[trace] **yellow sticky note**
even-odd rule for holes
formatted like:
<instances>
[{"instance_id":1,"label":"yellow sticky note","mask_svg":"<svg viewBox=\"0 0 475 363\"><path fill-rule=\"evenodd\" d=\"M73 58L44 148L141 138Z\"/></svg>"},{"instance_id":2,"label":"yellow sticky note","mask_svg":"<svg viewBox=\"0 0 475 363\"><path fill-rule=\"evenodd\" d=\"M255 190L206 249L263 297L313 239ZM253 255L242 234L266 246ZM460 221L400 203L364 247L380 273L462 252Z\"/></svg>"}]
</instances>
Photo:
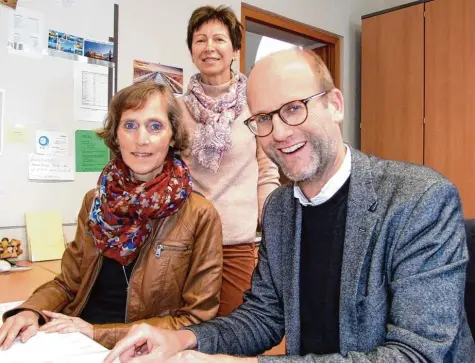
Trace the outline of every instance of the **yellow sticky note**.
<instances>
[{"instance_id":1,"label":"yellow sticky note","mask_svg":"<svg viewBox=\"0 0 475 363\"><path fill-rule=\"evenodd\" d=\"M5 129L6 137L6 142L11 143L26 143L28 138L28 130L26 127L20 126L6 126L6 131Z\"/></svg>"},{"instance_id":2,"label":"yellow sticky note","mask_svg":"<svg viewBox=\"0 0 475 363\"><path fill-rule=\"evenodd\" d=\"M30 261L40 261L61 259L63 253L65 248L64 242L61 211L38 211L34 212L26 212L26 226Z\"/></svg>"}]
</instances>

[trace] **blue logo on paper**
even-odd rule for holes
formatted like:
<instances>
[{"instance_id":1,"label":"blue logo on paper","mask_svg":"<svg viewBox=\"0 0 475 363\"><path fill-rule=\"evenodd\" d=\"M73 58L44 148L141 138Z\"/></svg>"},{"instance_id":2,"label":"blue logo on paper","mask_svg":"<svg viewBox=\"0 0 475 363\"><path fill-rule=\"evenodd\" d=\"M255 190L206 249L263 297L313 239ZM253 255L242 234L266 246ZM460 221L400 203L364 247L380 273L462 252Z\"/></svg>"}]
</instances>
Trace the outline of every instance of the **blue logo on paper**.
<instances>
[{"instance_id":1,"label":"blue logo on paper","mask_svg":"<svg viewBox=\"0 0 475 363\"><path fill-rule=\"evenodd\" d=\"M47 136L41 136L39 139L39 144L42 146L47 146L49 144L49 140Z\"/></svg>"}]
</instances>

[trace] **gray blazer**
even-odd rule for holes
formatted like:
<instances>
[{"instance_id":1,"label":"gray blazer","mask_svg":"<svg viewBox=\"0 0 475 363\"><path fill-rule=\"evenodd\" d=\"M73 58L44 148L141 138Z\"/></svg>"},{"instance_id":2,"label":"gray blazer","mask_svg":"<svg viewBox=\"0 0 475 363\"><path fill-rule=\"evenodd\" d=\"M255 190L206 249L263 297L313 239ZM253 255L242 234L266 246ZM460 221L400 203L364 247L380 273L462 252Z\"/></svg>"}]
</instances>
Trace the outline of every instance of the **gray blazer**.
<instances>
[{"instance_id":1,"label":"gray blazer","mask_svg":"<svg viewBox=\"0 0 475 363\"><path fill-rule=\"evenodd\" d=\"M250 356L259 354L279 343L285 334L287 355L279 357L259 356L261 362L475 362L475 345L468 326L463 304L464 298L465 270L468 257L463 220L459 198L456 188L440 175L425 167L380 159L352 149L352 165L341 276L340 305L340 354L298 356L300 351L299 274L302 209L289 186L280 187L269 196L263 213L263 242L259 252L259 262L254 274L251 288L245 295L245 302L229 316L191 327L198 339L198 349L203 352Z\"/></svg>"}]
</instances>

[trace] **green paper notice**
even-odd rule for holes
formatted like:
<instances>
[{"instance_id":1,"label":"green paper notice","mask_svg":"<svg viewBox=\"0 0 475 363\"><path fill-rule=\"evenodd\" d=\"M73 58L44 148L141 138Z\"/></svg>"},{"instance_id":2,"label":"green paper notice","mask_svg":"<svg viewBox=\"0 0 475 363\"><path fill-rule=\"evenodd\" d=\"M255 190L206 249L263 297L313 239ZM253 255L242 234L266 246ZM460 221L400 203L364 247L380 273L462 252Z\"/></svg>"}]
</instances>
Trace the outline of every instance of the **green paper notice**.
<instances>
[{"instance_id":1,"label":"green paper notice","mask_svg":"<svg viewBox=\"0 0 475 363\"><path fill-rule=\"evenodd\" d=\"M97 136L93 130L76 130L75 135L76 163L76 172L101 172L109 160L109 150L102 140Z\"/></svg>"}]
</instances>

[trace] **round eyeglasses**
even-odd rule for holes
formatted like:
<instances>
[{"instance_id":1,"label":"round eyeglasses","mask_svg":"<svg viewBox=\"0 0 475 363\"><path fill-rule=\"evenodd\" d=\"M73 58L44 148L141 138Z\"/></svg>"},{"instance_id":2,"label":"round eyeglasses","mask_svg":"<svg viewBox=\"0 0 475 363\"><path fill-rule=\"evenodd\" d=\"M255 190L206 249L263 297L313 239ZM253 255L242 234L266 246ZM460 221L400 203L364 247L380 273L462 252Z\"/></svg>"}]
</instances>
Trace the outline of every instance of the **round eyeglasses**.
<instances>
[{"instance_id":1,"label":"round eyeglasses","mask_svg":"<svg viewBox=\"0 0 475 363\"><path fill-rule=\"evenodd\" d=\"M243 122L250 130L254 134L259 137L264 137L270 135L273 130L273 124L272 119L274 114L278 114L283 122L291 126L296 126L305 122L308 115L308 110L307 103L311 100L325 95L328 91L323 91L305 99L292 101L285 104L278 109L267 113L262 113L252 116Z\"/></svg>"}]
</instances>

